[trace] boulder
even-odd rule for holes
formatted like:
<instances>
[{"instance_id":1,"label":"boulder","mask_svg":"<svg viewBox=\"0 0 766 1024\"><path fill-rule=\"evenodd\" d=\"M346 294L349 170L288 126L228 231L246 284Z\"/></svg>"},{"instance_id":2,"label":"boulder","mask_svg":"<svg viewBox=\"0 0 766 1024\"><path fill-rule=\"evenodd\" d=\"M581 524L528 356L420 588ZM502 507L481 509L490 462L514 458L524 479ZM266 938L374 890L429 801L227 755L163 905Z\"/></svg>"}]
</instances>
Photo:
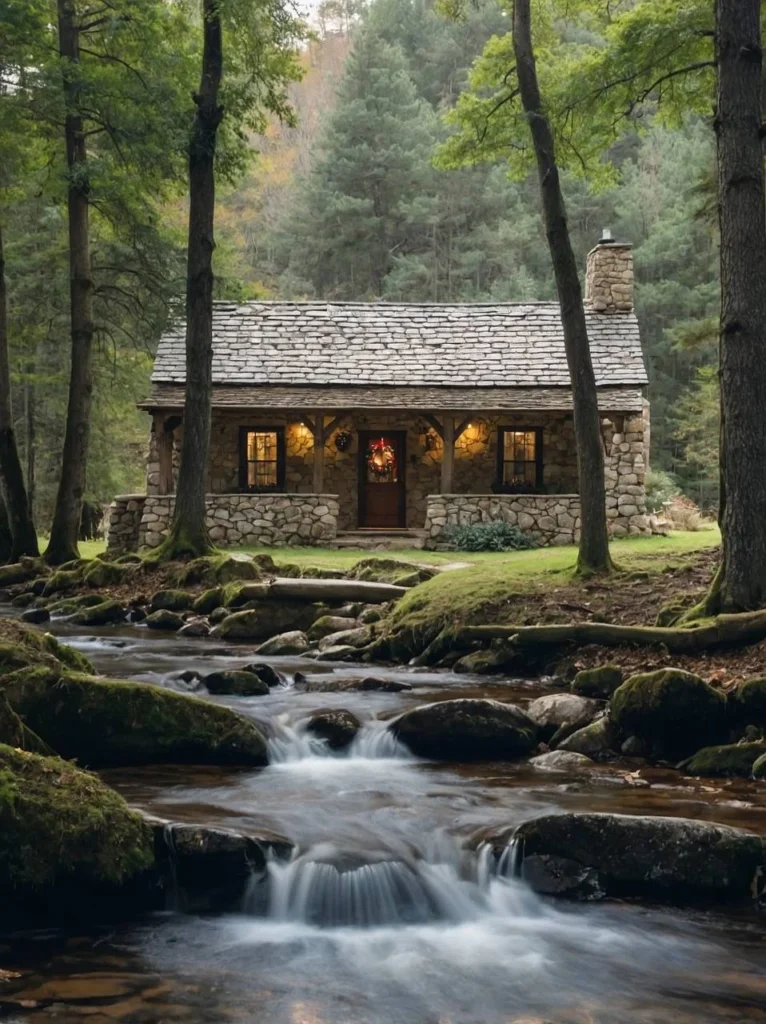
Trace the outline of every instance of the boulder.
<instances>
[{"instance_id":1,"label":"boulder","mask_svg":"<svg viewBox=\"0 0 766 1024\"><path fill-rule=\"evenodd\" d=\"M46 570L45 564L41 558L34 558L24 557L19 562L6 565L0 565L0 587L7 587L12 586L30 581L39 576L41 572Z\"/></svg>"},{"instance_id":2,"label":"boulder","mask_svg":"<svg viewBox=\"0 0 766 1024\"><path fill-rule=\"evenodd\" d=\"M47 597L53 594L59 593L73 589L81 585L82 581L82 576L80 570L68 570L59 569L48 577L42 590L42 594Z\"/></svg>"},{"instance_id":3,"label":"boulder","mask_svg":"<svg viewBox=\"0 0 766 1024\"><path fill-rule=\"evenodd\" d=\"M760 741L707 747L698 751L691 757L678 764L678 769L689 775L697 776L720 777L732 776L750 778L753 772L753 767L758 758L766 754L766 741Z\"/></svg>"},{"instance_id":4,"label":"boulder","mask_svg":"<svg viewBox=\"0 0 766 1024\"><path fill-rule=\"evenodd\" d=\"M306 726L307 731L327 741L329 747L334 750L346 748L350 745L361 727L359 719L352 713L345 709L326 708L313 712Z\"/></svg>"},{"instance_id":5,"label":"boulder","mask_svg":"<svg viewBox=\"0 0 766 1024\"><path fill-rule=\"evenodd\" d=\"M188 620L181 628L178 632L180 637L190 637L195 638L208 636L210 633L210 627L206 619L199 617Z\"/></svg>"},{"instance_id":6,"label":"boulder","mask_svg":"<svg viewBox=\"0 0 766 1024\"><path fill-rule=\"evenodd\" d=\"M332 677L327 679L309 680L296 675L295 682L307 692L388 692L393 693L413 690L411 684L392 679L382 679L371 677L347 679Z\"/></svg>"},{"instance_id":7,"label":"boulder","mask_svg":"<svg viewBox=\"0 0 766 1024\"><path fill-rule=\"evenodd\" d=\"M82 764L93 767L164 763L239 765L264 765L267 761L265 738L251 721L222 706L149 684L100 679L87 675L42 667L17 670L4 678L2 688L11 706L27 726L61 756L78 759Z\"/></svg>"},{"instance_id":8,"label":"boulder","mask_svg":"<svg viewBox=\"0 0 766 1024\"><path fill-rule=\"evenodd\" d=\"M309 649L309 642L306 634L299 630L293 630L277 635L258 647L258 654L268 656L282 656L301 655Z\"/></svg>"},{"instance_id":9,"label":"boulder","mask_svg":"<svg viewBox=\"0 0 766 1024\"><path fill-rule=\"evenodd\" d=\"M95 605L83 607L73 613L70 620L75 624L89 626L97 626L114 624L125 620L127 613L126 609L118 602L112 599L106 599Z\"/></svg>"},{"instance_id":10,"label":"boulder","mask_svg":"<svg viewBox=\"0 0 766 1024\"><path fill-rule=\"evenodd\" d=\"M528 664L528 658L512 644L498 643L490 647L469 652L456 660L452 666L452 670L459 674L491 674L505 671L523 674Z\"/></svg>"},{"instance_id":11,"label":"boulder","mask_svg":"<svg viewBox=\"0 0 766 1024\"><path fill-rule=\"evenodd\" d=\"M543 741L553 746L577 730L590 724L600 712L600 706L597 701L572 694L561 693L545 695L532 701L525 709L527 714L538 726L540 737Z\"/></svg>"},{"instance_id":12,"label":"boulder","mask_svg":"<svg viewBox=\"0 0 766 1024\"><path fill-rule=\"evenodd\" d=\"M536 756L530 759L529 763L539 769L551 771L566 771L579 770L596 767L594 761L585 755L571 751L566 751L559 749Z\"/></svg>"},{"instance_id":13,"label":"boulder","mask_svg":"<svg viewBox=\"0 0 766 1024\"><path fill-rule=\"evenodd\" d=\"M433 578L437 573L436 569L399 559L380 557L370 557L359 560L346 574L347 578L363 581L385 582L402 586L410 587Z\"/></svg>"},{"instance_id":14,"label":"boulder","mask_svg":"<svg viewBox=\"0 0 766 1024\"><path fill-rule=\"evenodd\" d=\"M348 644L338 644L334 643L316 652L316 661L323 661L339 662L344 661L356 661L359 657L359 652L357 648Z\"/></svg>"},{"instance_id":15,"label":"boulder","mask_svg":"<svg viewBox=\"0 0 766 1024\"><path fill-rule=\"evenodd\" d=\"M150 609L152 613L161 610L177 612L188 610L192 607L193 596L186 591L173 589L166 589L155 593L151 598L150 603Z\"/></svg>"},{"instance_id":16,"label":"boulder","mask_svg":"<svg viewBox=\"0 0 766 1024\"><path fill-rule=\"evenodd\" d=\"M513 835L522 853L521 876L538 892L563 894L575 897L614 896L640 896L673 902L703 900L753 900L762 886L766 854L764 843L758 836L736 828L684 818L615 815L599 813L565 813L539 817L521 824Z\"/></svg>"},{"instance_id":17,"label":"boulder","mask_svg":"<svg viewBox=\"0 0 766 1024\"><path fill-rule=\"evenodd\" d=\"M636 736L643 740L652 757L677 761L708 745L725 738L728 730L726 697L693 673L671 668L632 676L615 691L610 701L611 720L621 739Z\"/></svg>"},{"instance_id":18,"label":"boulder","mask_svg":"<svg viewBox=\"0 0 766 1024\"><path fill-rule=\"evenodd\" d=\"M762 754L755 762L752 767L752 777L758 779L766 779L766 754Z\"/></svg>"},{"instance_id":19,"label":"boulder","mask_svg":"<svg viewBox=\"0 0 766 1024\"><path fill-rule=\"evenodd\" d=\"M729 696L730 706L735 717L743 724L766 725L766 678L762 677L744 681L735 688Z\"/></svg>"},{"instance_id":20,"label":"boulder","mask_svg":"<svg viewBox=\"0 0 766 1024\"><path fill-rule=\"evenodd\" d=\"M45 608L36 607L25 610L20 617L22 621L31 624L41 624L49 621L51 617L50 612Z\"/></svg>"},{"instance_id":21,"label":"boulder","mask_svg":"<svg viewBox=\"0 0 766 1024\"><path fill-rule=\"evenodd\" d=\"M380 621L384 618L384 613L379 606L368 606L361 611L358 617L359 622L364 625L372 624Z\"/></svg>"},{"instance_id":22,"label":"boulder","mask_svg":"<svg viewBox=\"0 0 766 1024\"><path fill-rule=\"evenodd\" d=\"M209 614L208 618L211 625L217 625L224 621L230 613L225 607L218 607Z\"/></svg>"},{"instance_id":23,"label":"boulder","mask_svg":"<svg viewBox=\"0 0 766 1024\"><path fill-rule=\"evenodd\" d=\"M199 614L208 615L222 604L224 596L224 589L221 585L206 590L195 599L192 604L192 609Z\"/></svg>"},{"instance_id":24,"label":"boulder","mask_svg":"<svg viewBox=\"0 0 766 1024\"><path fill-rule=\"evenodd\" d=\"M258 603L255 607L228 615L212 632L213 636L224 639L265 640L287 631L305 631L310 627L319 612L317 606L297 601L270 600Z\"/></svg>"},{"instance_id":25,"label":"boulder","mask_svg":"<svg viewBox=\"0 0 766 1024\"><path fill-rule=\"evenodd\" d=\"M184 626L184 619L179 613L165 609L161 609L155 611L148 615L144 621L147 628L158 631L178 632Z\"/></svg>"},{"instance_id":26,"label":"boulder","mask_svg":"<svg viewBox=\"0 0 766 1024\"><path fill-rule=\"evenodd\" d=\"M51 614L66 616L73 615L82 608L93 607L102 604L106 600L102 594L83 594L62 599L48 603L47 607Z\"/></svg>"},{"instance_id":27,"label":"boulder","mask_svg":"<svg viewBox=\"0 0 766 1024\"><path fill-rule=\"evenodd\" d=\"M584 697L609 699L615 691L623 682L623 672L617 665L605 665L595 668L582 670L577 673L571 683L572 692Z\"/></svg>"},{"instance_id":28,"label":"boulder","mask_svg":"<svg viewBox=\"0 0 766 1024\"><path fill-rule=\"evenodd\" d=\"M256 662L245 666L244 671L254 674L258 677L270 688L276 687L282 685L283 681L283 677L271 666L265 663Z\"/></svg>"},{"instance_id":29,"label":"boulder","mask_svg":"<svg viewBox=\"0 0 766 1024\"><path fill-rule=\"evenodd\" d=\"M4 675L18 669L33 666L44 666L60 670L71 668L79 671L92 672L93 668L89 660L79 652L61 643L51 634L43 634L38 630L12 620L0 620L0 675Z\"/></svg>"},{"instance_id":30,"label":"boulder","mask_svg":"<svg viewBox=\"0 0 766 1024\"><path fill-rule=\"evenodd\" d=\"M46 755L53 755L54 753L36 734L26 727L20 718L11 707L4 693L0 690L0 743L19 750Z\"/></svg>"},{"instance_id":31,"label":"boulder","mask_svg":"<svg viewBox=\"0 0 766 1024\"><path fill-rule=\"evenodd\" d=\"M614 739L613 730L607 716L603 716L587 726L574 732L563 740L558 746L558 751L565 751L584 755L590 758L597 758L607 756L612 752Z\"/></svg>"},{"instance_id":32,"label":"boulder","mask_svg":"<svg viewBox=\"0 0 766 1024\"><path fill-rule=\"evenodd\" d=\"M260 578L262 574L255 560L236 559L226 555L216 555L193 560L180 568L176 573L175 580L176 585L182 588L194 585L203 584L211 587L221 584L226 584L238 580L255 580Z\"/></svg>"},{"instance_id":33,"label":"boulder","mask_svg":"<svg viewBox=\"0 0 766 1024\"><path fill-rule=\"evenodd\" d=\"M362 626L356 628L344 630L340 632L330 634L322 638L318 643L318 650L323 651L331 647L342 646L349 646L359 649L365 646L370 642L372 635L369 627Z\"/></svg>"},{"instance_id":34,"label":"boulder","mask_svg":"<svg viewBox=\"0 0 766 1024\"><path fill-rule=\"evenodd\" d=\"M249 671L233 670L226 670L212 673L203 677L201 681L209 693L216 695L263 696L269 694L269 687L259 676Z\"/></svg>"},{"instance_id":35,"label":"boulder","mask_svg":"<svg viewBox=\"0 0 766 1024\"><path fill-rule=\"evenodd\" d=\"M93 588L101 588L119 584L125 582L135 575L137 566L130 564L119 564L98 559L94 559L84 570L82 578L84 583Z\"/></svg>"},{"instance_id":36,"label":"boulder","mask_svg":"<svg viewBox=\"0 0 766 1024\"><path fill-rule=\"evenodd\" d=\"M308 639L312 642L316 642L326 637L331 635L350 631L350 622L348 618L334 615L322 615L313 623L307 633Z\"/></svg>"},{"instance_id":37,"label":"boulder","mask_svg":"<svg viewBox=\"0 0 766 1024\"><path fill-rule=\"evenodd\" d=\"M424 705L404 713L388 727L416 755L438 760L457 761L508 760L523 757L533 749L537 740L535 723L518 706L488 699L469 699L463 698Z\"/></svg>"},{"instance_id":38,"label":"boulder","mask_svg":"<svg viewBox=\"0 0 766 1024\"><path fill-rule=\"evenodd\" d=\"M29 926L30 917L44 914L46 921L134 911L139 890L148 904L147 877L154 864L152 829L116 793L94 776L57 757L45 757L0 745L0 895L4 924L17 917Z\"/></svg>"}]
</instances>

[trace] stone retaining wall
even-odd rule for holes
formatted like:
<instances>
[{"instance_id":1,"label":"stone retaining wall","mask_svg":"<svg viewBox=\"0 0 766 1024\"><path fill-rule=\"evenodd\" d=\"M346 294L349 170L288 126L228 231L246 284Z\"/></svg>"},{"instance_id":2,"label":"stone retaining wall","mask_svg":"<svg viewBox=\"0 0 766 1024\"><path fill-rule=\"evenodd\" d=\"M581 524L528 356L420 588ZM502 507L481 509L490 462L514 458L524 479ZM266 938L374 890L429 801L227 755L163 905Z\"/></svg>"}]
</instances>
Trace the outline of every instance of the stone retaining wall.
<instances>
[{"instance_id":1,"label":"stone retaining wall","mask_svg":"<svg viewBox=\"0 0 766 1024\"><path fill-rule=\"evenodd\" d=\"M143 494L127 495L117 496L110 506L107 539L107 553L114 558L126 553L137 551L139 543L139 533L144 504L148 497Z\"/></svg>"},{"instance_id":2,"label":"stone retaining wall","mask_svg":"<svg viewBox=\"0 0 766 1024\"><path fill-rule=\"evenodd\" d=\"M445 542L444 529L454 525L467 525L500 520L516 526L535 537L542 545L573 544L579 538L580 516L579 495L491 495L440 494L427 496L426 546L436 546Z\"/></svg>"}]
</instances>

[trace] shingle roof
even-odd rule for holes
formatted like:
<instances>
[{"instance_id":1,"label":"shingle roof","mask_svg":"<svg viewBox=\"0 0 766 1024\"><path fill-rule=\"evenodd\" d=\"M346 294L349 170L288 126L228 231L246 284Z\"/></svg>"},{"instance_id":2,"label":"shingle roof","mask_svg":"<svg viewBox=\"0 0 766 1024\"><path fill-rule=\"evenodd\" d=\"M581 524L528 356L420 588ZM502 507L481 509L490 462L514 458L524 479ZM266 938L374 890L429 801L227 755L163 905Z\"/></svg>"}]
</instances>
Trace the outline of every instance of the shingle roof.
<instances>
[{"instance_id":1,"label":"shingle roof","mask_svg":"<svg viewBox=\"0 0 766 1024\"><path fill-rule=\"evenodd\" d=\"M569 382L558 303L470 304L428 304L293 302L218 303L214 307L213 380L218 384L464 386L470 387L569 386ZM608 314L586 312L594 368L598 385L643 385L646 381L637 321L633 313ZM182 383L185 379L184 332L182 323L162 337L152 378L153 382Z\"/></svg>"},{"instance_id":2,"label":"shingle roof","mask_svg":"<svg viewBox=\"0 0 766 1024\"><path fill-rule=\"evenodd\" d=\"M221 410L265 409L306 410L372 410L376 409L479 412L542 411L569 411L572 407L571 389L567 387L547 388L535 387L509 388L500 387L348 386L215 385L213 393L213 407ZM641 412L643 403L640 388L619 386L598 388L598 405L601 412ZM184 405L184 385L159 383L154 385L150 396L140 406L147 409L182 409Z\"/></svg>"}]
</instances>

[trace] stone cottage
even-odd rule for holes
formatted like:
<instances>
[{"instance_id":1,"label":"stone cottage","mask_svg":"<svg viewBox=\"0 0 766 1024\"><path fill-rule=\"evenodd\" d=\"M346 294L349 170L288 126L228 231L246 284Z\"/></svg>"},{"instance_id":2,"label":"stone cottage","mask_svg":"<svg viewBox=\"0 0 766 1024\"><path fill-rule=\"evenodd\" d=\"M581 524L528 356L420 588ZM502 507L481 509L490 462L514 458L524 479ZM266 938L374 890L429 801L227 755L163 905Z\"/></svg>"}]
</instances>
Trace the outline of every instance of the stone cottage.
<instances>
[{"instance_id":1,"label":"stone cottage","mask_svg":"<svg viewBox=\"0 0 766 1024\"><path fill-rule=\"evenodd\" d=\"M387 540L438 545L449 524L505 519L536 535L542 543L563 544L577 540L580 513L570 385L557 302L497 304L430 304L279 302L215 303L214 320L212 439L208 470L208 521L212 538L219 544L376 544ZM647 382L633 302L632 247L604 238L587 256L586 280L587 323L598 390L606 464L607 510L613 536L647 533L644 487L648 419L642 389ZM162 337L155 362L151 394L142 405L152 419L145 495L118 496L112 507L108 546L115 552L159 545L169 526L183 430L185 364L183 324Z\"/></svg>"}]
</instances>

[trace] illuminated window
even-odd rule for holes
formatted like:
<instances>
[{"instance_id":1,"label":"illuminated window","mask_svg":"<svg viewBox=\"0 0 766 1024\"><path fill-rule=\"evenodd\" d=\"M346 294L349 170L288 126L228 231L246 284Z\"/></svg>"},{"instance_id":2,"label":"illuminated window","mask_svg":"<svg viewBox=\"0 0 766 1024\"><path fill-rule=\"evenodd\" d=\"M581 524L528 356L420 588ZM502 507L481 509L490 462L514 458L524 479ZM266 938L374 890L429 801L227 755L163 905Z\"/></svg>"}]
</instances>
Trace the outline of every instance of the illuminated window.
<instances>
[{"instance_id":1,"label":"illuminated window","mask_svg":"<svg viewBox=\"0 0 766 1024\"><path fill-rule=\"evenodd\" d=\"M498 481L502 489L521 493L542 489L542 428L509 429L502 427L499 431L498 458Z\"/></svg>"},{"instance_id":2,"label":"illuminated window","mask_svg":"<svg viewBox=\"0 0 766 1024\"><path fill-rule=\"evenodd\" d=\"M279 490L284 486L284 432L282 428L240 428L240 485L242 490L258 491Z\"/></svg>"}]
</instances>

